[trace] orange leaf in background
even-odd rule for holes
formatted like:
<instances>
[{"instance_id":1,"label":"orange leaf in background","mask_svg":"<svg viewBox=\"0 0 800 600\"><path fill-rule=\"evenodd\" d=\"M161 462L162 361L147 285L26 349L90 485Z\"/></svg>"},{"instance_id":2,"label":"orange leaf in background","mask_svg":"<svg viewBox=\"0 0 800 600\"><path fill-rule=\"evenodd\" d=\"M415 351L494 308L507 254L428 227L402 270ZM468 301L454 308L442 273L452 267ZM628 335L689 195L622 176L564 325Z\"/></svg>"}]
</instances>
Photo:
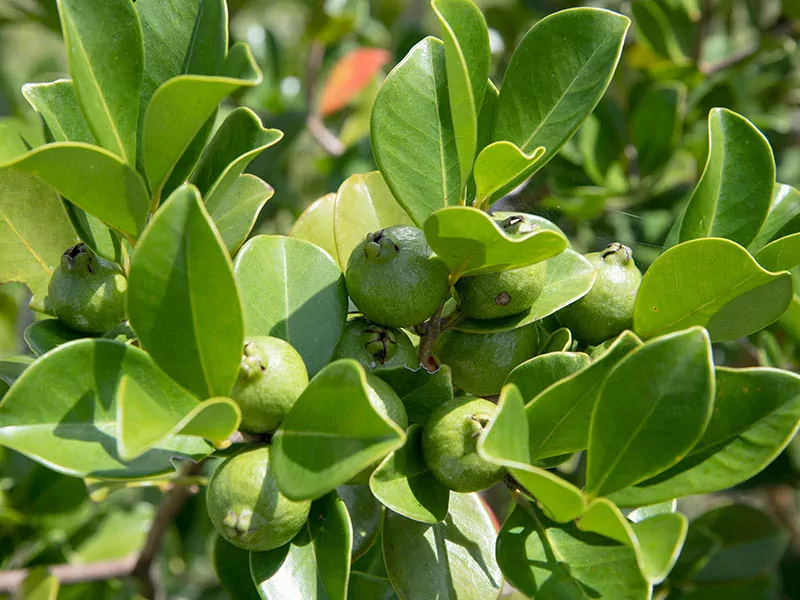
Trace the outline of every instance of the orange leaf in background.
<instances>
[{"instance_id":1,"label":"orange leaf in background","mask_svg":"<svg viewBox=\"0 0 800 600\"><path fill-rule=\"evenodd\" d=\"M391 55L387 50L376 48L360 48L351 51L344 55L333 67L324 86L319 104L319 116L326 117L345 107L355 96L367 86L372 79L390 59Z\"/></svg>"}]
</instances>

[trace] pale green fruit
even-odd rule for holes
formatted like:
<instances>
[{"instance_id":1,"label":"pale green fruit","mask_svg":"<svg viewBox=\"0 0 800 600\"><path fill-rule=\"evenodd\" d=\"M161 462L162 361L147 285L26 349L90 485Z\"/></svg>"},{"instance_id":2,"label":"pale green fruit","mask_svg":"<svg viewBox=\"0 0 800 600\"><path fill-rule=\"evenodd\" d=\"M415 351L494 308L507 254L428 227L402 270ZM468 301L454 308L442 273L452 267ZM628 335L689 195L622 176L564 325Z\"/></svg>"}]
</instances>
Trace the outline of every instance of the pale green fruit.
<instances>
[{"instance_id":1,"label":"pale green fruit","mask_svg":"<svg viewBox=\"0 0 800 600\"><path fill-rule=\"evenodd\" d=\"M413 369L418 367L417 352L408 336L401 330L376 324L362 317L357 317L348 321L335 349L333 359L350 358L357 360L363 366L371 370L378 368L387 368L404 366Z\"/></svg>"},{"instance_id":2,"label":"pale green fruit","mask_svg":"<svg viewBox=\"0 0 800 600\"><path fill-rule=\"evenodd\" d=\"M542 262L507 271L462 277L454 285L455 295L462 313L476 319L494 319L513 315L528 310L542 293L546 282L546 262Z\"/></svg>"}]
</instances>

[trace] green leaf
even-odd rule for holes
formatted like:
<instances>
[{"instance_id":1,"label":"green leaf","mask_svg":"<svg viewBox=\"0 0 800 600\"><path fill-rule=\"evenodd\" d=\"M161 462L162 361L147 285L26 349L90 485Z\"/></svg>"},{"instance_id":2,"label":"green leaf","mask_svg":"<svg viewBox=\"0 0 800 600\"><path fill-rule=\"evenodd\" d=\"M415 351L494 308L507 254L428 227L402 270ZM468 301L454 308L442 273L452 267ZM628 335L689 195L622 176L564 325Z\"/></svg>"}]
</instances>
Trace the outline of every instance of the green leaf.
<instances>
[{"instance_id":1,"label":"green leaf","mask_svg":"<svg viewBox=\"0 0 800 600\"><path fill-rule=\"evenodd\" d=\"M792 269L800 263L800 233L796 233L778 239L766 245L756 254L755 258L764 268L772 272L788 270Z\"/></svg>"},{"instance_id":2,"label":"green leaf","mask_svg":"<svg viewBox=\"0 0 800 600\"><path fill-rule=\"evenodd\" d=\"M414 46L403 61L392 70L384 82L373 105L370 130L374 158L394 196L418 226L422 225L431 213L438 209L458 203L461 189L459 158L451 118L447 85L445 50L442 42L432 37L427 37Z\"/></svg>"},{"instance_id":3,"label":"green leaf","mask_svg":"<svg viewBox=\"0 0 800 600\"><path fill-rule=\"evenodd\" d=\"M283 339L293 345L303 358L311 376L329 362L345 324L347 311L347 297L343 274L331 257L315 245L301 240L280 236L262 236L250 239L237 254L234 269L241 293L244 312L246 337L271 336Z\"/></svg>"},{"instance_id":4,"label":"green leaf","mask_svg":"<svg viewBox=\"0 0 800 600\"><path fill-rule=\"evenodd\" d=\"M626 17L609 11L591 8L576 8L558 12L538 21L522 40L513 55L506 71L500 92L495 120L494 141L511 141L524 152L529 154L542 145L546 150L544 156L504 188L511 189L544 165L554 156L595 108L608 86L620 56L624 39L630 22Z\"/></svg>"},{"instance_id":5,"label":"green leaf","mask_svg":"<svg viewBox=\"0 0 800 600\"><path fill-rule=\"evenodd\" d=\"M755 254L776 237L782 229L800 214L800 192L790 186L776 183L773 189L769 213L763 225L755 238L747 248L751 253Z\"/></svg>"},{"instance_id":6,"label":"green leaf","mask_svg":"<svg viewBox=\"0 0 800 600\"><path fill-rule=\"evenodd\" d=\"M532 358L516 367L508 376L505 384L514 384L519 390L524 401L528 402L545 390L559 381L589 366L590 360L588 354L573 352L549 352Z\"/></svg>"},{"instance_id":7,"label":"green leaf","mask_svg":"<svg viewBox=\"0 0 800 600\"><path fill-rule=\"evenodd\" d=\"M485 146L475 161L474 174L476 186L476 206L481 206L487 203L493 195L502 189L511 182L517 181L521 175L531 170L535 163L539 161L545 154L545 148L541 145L529 153L525 153L512 142L504 141L498 141Z\"/></svg>"},{"instance_id":8,"label":"green leaf","mask_svg":"<svg viewBox=\"0 0 800 600\"><path fill-rule=\"evenodd\" d=\"M704 171L684 212L679 237L682 242L697 238L712 237L727 238L744 246L752 242L764 223L769 211L775 179L775 163L769 142L757 128L745 118L729 110L716 108L709 114L709 155Z\"/></svg>"},{"instance_id":9,"label":"green leaf","mask_svg":"<svg viewBox=\"0 0 800 600\"><path fill-rule=\"evenodd\" d=\"M512 475L524 488L525 492L535 498L546 513L557 522L568 522L581 516L585 508L585 499L583 493L573 485L551 472L531 465L529 460L528 429L524 411L524 401L518 388L512 384L505 386L502 390L497 414L480 438L477 446L479 454L487 461L506 467Z\"/></svg>"},{"instance_id":10,"label":"green leaf","mask_svg":"<svg viewBox=\"0 0 800 600\"><path fill-rule=\"evenodd\" d=\"M59 346L71 341L95 336L71 329L57 319L48 318L33 322L24 330L24 337L26 342L31 350L36 356L40 356Z\"/></svg>"},{"instance_id":11,"label":"green leaf","mask_svg":"<svg viewBox=\"0 0 800 600\"><path fill-rule=\"evenodd\" d=\"M145 226L149 211L149 198L145 185L138 173L115 155L96 146L74 142L58 142L39 147L1 166L37 177L51 186L69 201L97 217L115 229L137 237Z\"/></svg>"},{"instance_id":12,"label":"green leaf","mask_svg":"<svg viewBox=\"0 0 800 600\"><path fill-rule=\"evenodd\" d=\"M344 271L352 251L368 234L395 225L414 225L411 219L395 199L380 173L374 172L352 175L343 182L336 195L333 218L333 228L336 250L336 258Z\"/></svg>"},{"instance_id":13,"label":"green leaf","mask_svg":"<svg viewBox=\"0 0 800 600\"><path fill-rule=\"evenodd\" d=\"M741 246L729 240L714 238L705 238L679 244L665 251L649 268L638 291L634 308L634 331L642 337L648 338L698 325L706 327L713 341L733 340L754 333L778 319L792 300L792 282L789 273L772 274L766 271Z\"/></svg>"},{"instance_id":14,"label":"green leaf","mask_svg":"<svg viewBox=\"0 0 800 600\"><path fill-rule=\"evenodd\" d=\"M69 218L80 239L101 256L119 264L123 264L122 247L119 235L96 217L79 208L70 202L63 200Z\"/></svg>"},{"instance_id":15,"label":"green leaf","mask_svg":"<svg viewBox=\"0 0 800 600\"><path fill-rule=\"evenodd\" d=\"M195 436L175 435L132 461L123 461L117 451L116 439L119 424L117 414L117 391L122 378L127 377L164 406L198 403L160 370L142 350L120 343L100 339L75 341L60 347L38 360L19 378L0 404L0 443L26 455L56 471L71 475L113 479L133 479L172 471L171 459L181 456L198 459L207 455L212 447Z\"/></svg>"},{"instance_id":16,"label":"green leaf","mask_svg":"<svg viewBox=\"0 0 800 600\"><path fill-rule=\"evenodd\" d=\"M179 383L202 399L229 395L239 371L244 336L241 304L231 265L219 234L212 225L196 189L189 184L177 189L152 220L137 246L131 261L128 296L128 311L131 324L139 339L159 366Z\"/></svg>"},{"instance_id":17,"label":"green leaf","mask_svg":"<svg viewBox=\"0 0 800 600\"><path fill-rule=\"evenodd\" d=\"M319 198L309 205L293 224L288 234L291 237L310 242L325 250L337 263L341 267L339 260L334 234L334 213L337 194L331 193Z\"/></svg>"},{"instance_id":18,"label":"green leaf","mask_svg":"<svg viewBox=\"0 0 800 600\"><path fill-rule=\"evenodd\" d=\"M542 347L541 354L545 354L555 352L566 352L572 347L573 341L571 332L568 328L562 327L553 331L547 339Z\"/></svg>"},{"instance_id":19,"label":"green leaf","mask_svg":"<svg viewBox=\"0 0 800 600\"><path fill-rule=\"evenodd\" d=\"M504 525L497 539L497 560L509 582L527 596L542 600L584 600L588 597L605 598L617 600L650 600L651 588L640 573L635 554L629 546L592 533L579 531L574 523L558 524L550 520L533 504L516 505Z\"/></svg>"},{"instance_id":20,"label":"green leaf","mask_svg":"<svg viewBox=\"0 0 800 600\"><path fill-rule=\"evenodd\" d=\"M386 570L381 544L379 542L364 557L353 563L350 580L349 595L349 600L371 599L390 600L398 600L398 597L389 580Z\"/></svg>"},{"instance_id":21,"label":"green leaf","mask_svg":"<svg viewBox=\"0 0 800 600\"><path fill-rule=\"evenodd\" d=\"M494 556L495 528L485 506L477 494L451 493L449 517L443 523L429 524L413 521L391 511L386 511L383 523L383 553L389 578L400 599L437 598L441 600L454 600L458 598L469 598L473 600L495 600L503 586L503 578Z\"/></svg>"},{"instance_id":22,"label":"green leaf","mask_svg":"<svg viewBox=\"0 0 800 600\"><path fill-rule=\"evenodd\" d=\"M82 113L74 85L72 79L61 79L52 82L44 83L26 83L22 88L23 95L30 105L40 114L55 142L82 142L95 145L95 139Z\"/></svg>"},{"instance_id":23,"label":"green leaf","mask_svg":"<svg viewBox=\"0 0 800 600\"><path fill-rule=\"evenodd\" d=\"M141 24L133 4L130 0L57 0L71 74L82 111L95 138L101 146L129 165L135 165L140 95L143 77L144 54Z\"/></svg>"},{"instance_id":24,"label":"green leaf","mask_svg":"<svg viewBox=\"0 0 800 600\"><path fill-rule=\"evenodd\" d=\"M748 581L731 582L727 581L715 584L705 585L692 584L690 588L680 594L679 600L772 600L780 595L782 587L778 577L773 572Z\"/></svg>"},{"instance_id":25,"label":"green leaf","mask_svg":"<svg viewBox=\"0 0 800 600\"><path fill-rule=\"evenodd\" d=\"M583 450L588 446L591 417L599 391L610 371L630 352L641 344L637 337L629 332L623 332L602 355L597 358L586 368L558 382L545 390L526 405L526 413L529 430L530 460L538 460Z\"/></svg>"},{"instance_id":26,"label":"green leaf","mask_svg":"<svg viewBox=\"0 0 800 600\"><path fill-rule=\"evenodd\" d=\"M682 129L681 115L684 109L686 92L683 84L671 82L654 86L646 91L637 101L630 116L630 138L637 150L639 173L643 176L655 173L668 163L678 145Z\"/></svg>"},{"instance_id":27,"label":"green leaf","mask_svg":"<svg viewBox=\"0 0 800 600\"><path fill-rule=\"evenodd\" d=\"M655 339L629 353L609 374L599 394L593 411L589 434L586 493L593 497L603 496L649 478L674 465L690 451L703 434L711 416L715 391L710 341L705 330L698 326L690 329Z\"/></svg>"},{"instance_id":28,"label":"green leaf","mask_svg":"<svg viewBox=\"0 0 800 600\"><path fill-rule=\"evenodd\" d=\"M435 372L430 372L422 366L414 370L403 367L397 367L389 369L377 369L374 374L389 384L401 399L406 409L410 423L424 424L431 411L453 398L452 380L450 368L446 365L441 365Z\"/></svg>"},{"instance_id":29,"label":"green leaf","mask_svg":"<svg viewBox=\"0 0 800 600\"><path fill-rule=\"evenodd\" d=\"M245 241L255 225L259 214L266 203L274 195L274 189L258 177L250 174L245 174L239 176L224 193L216 193L211 197L206 199L206 207L220 234L228 252L233 256Z\"/></svg>"},{"instance_id":30,"label":"green leaf","mask_svg":"<svg viewBox=\"0 0 800 600\"><path fill-rule=\"evenodd\" d=\"M678 64L685 63L686 59L682 52L677 38L668 18L664 13L667 3L662 3L657 0L641 0L631 5L631 10L634 21L637 39L641 39L646 44L657 54L669 59Z\"/></svg>"},{"instance_id":31,"label":"green leaf","mask_svg":"<svg viewBox=\"0 0 800 600\"><path fill-rule=\"evenodd\" d=\"M319 498L349 480L364 469L405 443L405 435L392 420L377 411L370 399L364 370L356 361L345 359L329 364L316 375L291 409L273 439L275 478L283 494L294 500Z\"/></svg>"},{"instance_id":32,"label":"green leaf","mask_svg":"<svg viewBox=\"0 0 800 600\"><path fill-rule=\"evenodd\" d=\"M463 276L506 270L541 262L557 255L565 250L567 242L563 235L549 229L538 229L528 234L513 237L504 232L496 222L483 211L468 207L449 207L438 210L429 216L424 225L425 236L430 246L449 268L453 279Z\"/></svg>"},{"instance_id":33,"label":"green leaf","mask_svg":"<svg viewBox=\"0 0 800 600\"><path fill-rule=\"evenodd\" d=\"M313 502L307 525L313 542L317 565L317 571L328 597L332 600L347 600L353 537L352 526L346 505L334 491Z\"/></svg>"},{"instance_id":34,"label":"green leaf","mask_svg":"<svg viewBox=\"0 0 800 600\"><path fill-rule=\"evenodd\" d=\"M319 581L314 547L307 526L293 539L291 543L267 552L250 552L250 572L262 600L292 600L301 598L305 600L322 600L325 596Z\"/></svg>"},{"instance_id":35,"label":"green leaf","mask_svg":"<svg viewBox=\"0 0 800 600\"><path fill-rule=\"evenodd\" d=\"M0 363L0 379L11 386L34 361L33 357L25 356L15 356L3 359Z\"/></svg>"},{"instance_id":36,"label":"green leaf","mask_svg":"<svg viewBox=\"0 0 800 600\"><path fill-rule=\"evenodd\" d=\"M452 121L460 167L460 180L463 187L472 169L477 149L478 111L482 104L491 65L491 57L489 35L485 19L480 9L470 0L434 0L430 3L442 28L442 36L445 49L447 84Z\"/></svg>"},{"instance_id":37,"label":"green leaf","mask_svg":"<svg viewBox=\"0 0 800 600\"><path fill-rule=\"evenodd\" d=\"M732 369L717 367L716 372L716 393L713 416L704 435L686 458L671 469L652 479L616 493L611 497L622 506L635 506L660 502L670 498L706 493L730 488L761 472L786 446L794 436L800 416L800 376L782 370L762 368L748 369Z\"/></svg>"},{"instance_id":38,"label":"green leaf","mask_svg":"<svg viewBox=\"0 0 800 600\"><path fill-rule=\"evenodd\" d=\"M248 108L240 107L229 114L206 147L191 180L197 187L209 206L216 202L218 196L224 196L251 161L262 152L282 139L283 133L276 129L264 128L258 115Z\"/></svg>"},{"instance_id":39,"label":"green leaf","mask_svg":"<svg viewBox=\"0 0 800 600\"><path fill-rule=\"evenodd\" d=\"M219 103L232 92L242 86L251 87L260 83L262 76L248 46L237 43L228 53L220 73L214 76L202 75L180 75L169 80L156 90L145 114L142 139L145 173L152 189L157 192L163 187L181 157L216 109Z\"/></svg>"},{"instance_id":40,"label":"green leaf","mask_svg":"<svg viewBox=\"0 0 800 600\"><path fill-rule=\"evenodd\" d=\"M3 169L0 173L0 245L4 249L0 256L0 282L20 282L26 284L35 297L43 297L46 293L52 272L60 264L61 254L78 240L63 205L56 194L46 185L35 178L20 172Z\"/></svg>"},{"instance_id":41,"label":"green leaf","mask_svg":"<svg viewBox=\"0 0 800 600\"><path fill-rule=\"evenodd\" d=\"M486 89L483 101L478 114L478 134L477 138L478 142L476 151L478 154L487 146L491 143L492 139L495 115L499 93L499 91L490 78L486 85Z\"/></svg>"},{"instance_id":42,"label":"green leaf","mask_svg":"<svg viewBox=\"0 0 800 600\"><path fill-rule=\"evenodd\" d=\"M433 476L424 462L421 451L421 425L413 425L408 429L406 443L385 458L370 476L370 488L375 497L389 509L409 519L425 523L436 523L445 520L448 514L450 491Z\"/></svg>"},{"instance_id":43,"label":"green leaf","mask_svg":"<svg viewBox=\"0 0 800 600\"><path fill-rule=\"evenodd\" d=\"M49 573L47 567L40 566L30 569L17 590L17 597L26 600L57 600L58 593L60 585L58 579Z\"/></svg>"},{"instance_id":44,"label":"green leaf","mask_svg":"<svg viewBox=\"0 0 800 600\"><path fill-rule=\"evenodd\" d=\"M380 533L379 529L382 517L383 507L374 497L368 485L344 485L336 488L337 494L346 505L353 531L352 552L352 560L356 561L370 550L375 543Z\"/></svg>"},{"instance_id":45,"label":"green leaf","mask_svg":"<svg viewBox=\"0 0 800 600\"><path fill-rule=\"evenodd\" d=\"M213 568L222 587L232 600L259 600L260 598L250 572L250 553L230 543L219 535L214 535L211 557Z\"/></svg>"}]
</instances>

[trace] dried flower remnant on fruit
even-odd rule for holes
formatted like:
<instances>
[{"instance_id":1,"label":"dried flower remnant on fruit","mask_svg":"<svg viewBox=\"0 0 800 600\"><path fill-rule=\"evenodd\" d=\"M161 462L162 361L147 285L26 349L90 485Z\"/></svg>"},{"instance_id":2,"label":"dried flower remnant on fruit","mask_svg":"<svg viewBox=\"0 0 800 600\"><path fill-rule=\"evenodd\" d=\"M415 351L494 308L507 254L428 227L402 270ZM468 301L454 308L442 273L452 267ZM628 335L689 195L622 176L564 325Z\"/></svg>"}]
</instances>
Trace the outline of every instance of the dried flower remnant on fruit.
<instances>
[{"instance_id":1,"label":"dried flower remnant on fruit","mask_svg":"<svg viewBox=\"0 0 800 600\"><path fill-rule=\"evenodd\" d=\"M368 235L366 244L364 246L364 254L366 259L378 262L384 262L390 260L399 253L400 249L391 237L385 234L385 229L379 231Z\"/></svg>"},{"instance_id":2,"label":"dried flower remnant on fruit","mask_svg":"<svg viewBox=\"0 0 800 600\"><path fill-rule=\"evenodd\" d=\"M408 336L402 330L381 326L361 316L349 319L334 351L333 360L345 358L355 359L363 366L371 370L378 368L388 368L402 366L413 368L418 367L417 352Z\"/></svg>"},{"instance_id":3,"label":"dried flower remnant on fruit","mask_svg":"<svg viewBox=\"0 0 800 600\"><path fill-rule=\"evenodd\" d=\"M530 222L521 215L511 215L501 222L501 229L507 233L522 235L532 233L539 229L539 225Z\"/></svg>"}]
</instances>

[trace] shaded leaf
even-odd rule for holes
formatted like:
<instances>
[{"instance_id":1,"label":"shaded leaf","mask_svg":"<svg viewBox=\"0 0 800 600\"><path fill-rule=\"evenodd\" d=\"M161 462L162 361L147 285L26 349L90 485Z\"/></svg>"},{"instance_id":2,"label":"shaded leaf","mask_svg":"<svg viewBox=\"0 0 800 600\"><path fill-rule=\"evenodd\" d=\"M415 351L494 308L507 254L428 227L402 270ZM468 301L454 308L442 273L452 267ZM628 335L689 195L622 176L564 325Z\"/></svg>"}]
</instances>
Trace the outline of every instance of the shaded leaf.
<instances>
[{"instance_id":1,"label":"shaded leaf","mask_svg":"<svg viewBox=\"0 0 800 600\"><path fill-rule=\"evenodd\" d=\"M250 572L262 600L292 600L296 599L313 600L324 598L317 572L316 558L313 543L306 526L290 543L268 552L250 552Z\"/></svg>"},{"instance_id":2,"label":"shaded leaf","mask_svg":"<svg viewBox=\"0 0 800 600\"><path fill-rule=\"evenodd\" d=\"M668 163L678 145L682 128L681 114L684 109L686 92L682 84L668 83L655 86L648 90L638 99L630 116L630 132L631 140L636 147L639 172L644 176L656 172Z\"/></svg>"},{"instance_id":3,"label":"shaded leaf","mask_svg":"<svg viewBox=\"0 0 800 600\"><path fill-rule=\"evenodd\" d=\"M24 330L24 337L26 342L31 350L36 356L40 356L51 350L68 342L89 337L95 337L94 335L74 330L70 328L57 319L43 319L32 323Z\"/></svg>"},{"instance_id":4,"label":"shaded leaf","mask_svg":"<svg viewBox=\"0 0 800 600\"><path fill-rule=\"evenodd\" d=\"M370 550L378 537L380 524L382 517L383 507L374 497L368 485L344 485L336 488L337 494L346 505L353 531L352 560L356 561Z\"/></svg>"},{"instance_id":5,"label":"shaded leaf","mask_svg":"<svg viewBox=\"0 0 800 600\"><path fill-rule=\"evenodd\" d=\"M332 600L347 600L353 537L352 526L346 505L334 491L312 503L308 524L309 532L314 545L318 575L324 587L328 598Z\"/></svg>"},{"instance_id":6,"label":"shaded leaf","mask_svg":"<svg viewBox=\"0 0 800 600\"><path fill-rule=\"evenodd\" d=\"M414 423L424 424L431 411L453 398L452 380L450 368L444 364L432 373L423 367L413 370L403 367L376 370L374 374L391 386L401 399L407 411L409 422Z\"/></svg>"},{"instance_id":7,"label":"shaded leaf","mask_svg":"<svg viewBox=\"0 0 800 600\"><path fill-rule=\"evenodd\" d=\"M258 600L260 597L250 573L250 553L230 543L219 535L215 535L211 553L212 565L222 587L232 600Z\"/></svg>"}]
</instances>

